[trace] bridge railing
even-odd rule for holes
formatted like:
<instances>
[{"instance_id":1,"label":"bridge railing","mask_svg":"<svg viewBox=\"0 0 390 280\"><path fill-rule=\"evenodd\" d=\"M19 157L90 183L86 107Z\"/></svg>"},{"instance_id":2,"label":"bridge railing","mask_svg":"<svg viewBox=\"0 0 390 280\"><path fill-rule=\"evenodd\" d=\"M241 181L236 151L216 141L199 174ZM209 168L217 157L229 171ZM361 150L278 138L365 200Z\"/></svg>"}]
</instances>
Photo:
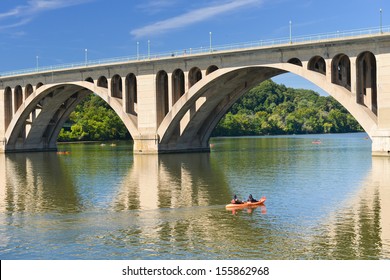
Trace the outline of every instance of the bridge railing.
<instances>
[{"instance_id":1,"label":"bridge railing","mask_svg":"<svg viewBox=\"0 0 390 280\"><path fill-rule=\"evenodd\" d=\"M240 50L264 47L270 47L278 45L285 45L297 43L308 43L317 42L334 39L342 39L360 36L375 35L386 34L390 33L390 26L379 27L344 31L339 31L331 33L326 33L310 35L281 38L277 39L259 40L250 42L222 45L203 47L185 49L154 54L144 54L121 57L94 60L50 66L39 67L5 72L0 73L0 77L13 76L27 74L32 74L40 72L48 72L60 70L67 70L75 68L83 68L91 66L97 66L107 64L142 61L149 60L173 57L195 55L222 52L227 51Z\"/></svg>"}]
</instances>

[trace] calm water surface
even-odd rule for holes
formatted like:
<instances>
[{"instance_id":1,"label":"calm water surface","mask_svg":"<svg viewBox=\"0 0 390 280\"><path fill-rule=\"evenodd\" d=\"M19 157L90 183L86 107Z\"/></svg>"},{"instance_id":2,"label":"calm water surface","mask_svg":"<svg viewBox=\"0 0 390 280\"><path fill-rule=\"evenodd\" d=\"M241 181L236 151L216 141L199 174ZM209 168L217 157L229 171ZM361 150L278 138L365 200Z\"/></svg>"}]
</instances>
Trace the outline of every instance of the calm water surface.
<instances>
[{"instance_id":1,"label":"calm water surface","mask_svg":"<svg viewBox=\"0 0 390 280\"><path fill-rule=\"evenodd\" d=\"M70 144L58 146L61 151L69 151L69 154L41 153L0 155L0 259L390 259L390 158L371 158L371 143L363 133L362 134L239 138L219 138L211 140L212 150L211 154L149 155L133 155L131 143L105 144ZM250 193L256 197L267 196L266 206L254 209L232 212L224 209L234 193L245 200ZM319 138L320 144L311 143Z\"/></svg>"}]
</instances>

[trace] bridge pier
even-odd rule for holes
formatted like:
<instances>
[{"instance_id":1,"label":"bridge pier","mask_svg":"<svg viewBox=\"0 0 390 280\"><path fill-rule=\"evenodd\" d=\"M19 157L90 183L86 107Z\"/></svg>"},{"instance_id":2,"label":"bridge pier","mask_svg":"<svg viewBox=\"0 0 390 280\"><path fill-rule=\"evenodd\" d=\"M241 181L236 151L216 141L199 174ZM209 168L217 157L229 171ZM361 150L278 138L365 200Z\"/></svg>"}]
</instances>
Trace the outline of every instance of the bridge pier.
<instances>
[{"instance_id":1,"label":"bridge pier","mask_svg":"<svg viewBox=\"0 0 390 280\"><path fill-rule=\"evenodd\" d=\"M376 134L376 135L371 137L372 141L372 156L390 157L390 131L381 131L381 132Z\"/></svg>"},{"instance_id":2,"label":"bridge pier","mask_svg":"<svg viewBox=\"0 0 390 280\"><path fill-rule=\"evenodd\" d=\"M199 143L194 144L193 142L177 143L161 144L159 136L156 134L151 135L143 135L133 139L134 143L133 150L134 154L159 154L178 153L182 153L205 152L210 152L210 148L208 142L206 146Z\"/></svg>"},{"instance_id":3,"label":"bridge pier","mask_svg":"<svg viewBox=\"0 0 390 280\"><path fill-rule=\"evenodd\" d=\"M158 145L159 139L158 135L154 134L152 135L141 135L133 138L134 143L133 150L134 154L158 154Z\"/></svg>"}]
</instances>

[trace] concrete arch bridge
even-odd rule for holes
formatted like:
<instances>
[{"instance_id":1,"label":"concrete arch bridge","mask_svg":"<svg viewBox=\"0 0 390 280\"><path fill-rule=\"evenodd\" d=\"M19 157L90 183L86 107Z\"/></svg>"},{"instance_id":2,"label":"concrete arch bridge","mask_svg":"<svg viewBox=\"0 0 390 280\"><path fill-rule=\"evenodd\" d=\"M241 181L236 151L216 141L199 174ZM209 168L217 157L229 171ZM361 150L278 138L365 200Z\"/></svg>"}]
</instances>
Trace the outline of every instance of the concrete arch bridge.
<instances>
[{"instance_id":1,"label":"concrete arch bridge","mask_svg":"<svg viewBox=\"0 0 390 280\"><path fill-rule=\"evenodd\" d=\"M359 122L372 140L372 155L390 156L390 33L381 34L299 43L292 43L270 46L263 46L225 51L214 50L206 53L196 54L186 53L169 57L83 66L49 71L37 71L30 73L0 76L0 131L1 147L4 152L38 151L55 150L57 137L63 125L77 104L81 102L86 95L93 93L97 94L109 104L123 121L134 140L134 153L158 153L204 151L209 151L209 139L212 131L227 111L242 95L262 81L287 72L291 72L308 80L322 88L342 104Z\"/></svg>"}]
</instances>

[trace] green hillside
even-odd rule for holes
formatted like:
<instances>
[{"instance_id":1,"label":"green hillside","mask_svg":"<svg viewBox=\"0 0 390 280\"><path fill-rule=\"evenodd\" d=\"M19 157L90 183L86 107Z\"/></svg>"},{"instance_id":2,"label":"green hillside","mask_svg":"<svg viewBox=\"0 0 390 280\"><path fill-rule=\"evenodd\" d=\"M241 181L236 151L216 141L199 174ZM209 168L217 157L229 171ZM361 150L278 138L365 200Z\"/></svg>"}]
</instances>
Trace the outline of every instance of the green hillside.
<instances>
[{"instance_id":1,"label":"green hillside","mask_svg":"<svg viewBox=\"0 0 390 280\"><path fill-rule=\"evenodd\" d=\"M231 136L254 135L302 134L317 133L341 133L361 131L363 130L353 117L331 96L321 96L316 92L309 90L289 88L283 85L279 85L270 80L262 83L248 92L237 102L232 107L219 123L213 133L213 136Z\"/></svg>"}]
</instances>

